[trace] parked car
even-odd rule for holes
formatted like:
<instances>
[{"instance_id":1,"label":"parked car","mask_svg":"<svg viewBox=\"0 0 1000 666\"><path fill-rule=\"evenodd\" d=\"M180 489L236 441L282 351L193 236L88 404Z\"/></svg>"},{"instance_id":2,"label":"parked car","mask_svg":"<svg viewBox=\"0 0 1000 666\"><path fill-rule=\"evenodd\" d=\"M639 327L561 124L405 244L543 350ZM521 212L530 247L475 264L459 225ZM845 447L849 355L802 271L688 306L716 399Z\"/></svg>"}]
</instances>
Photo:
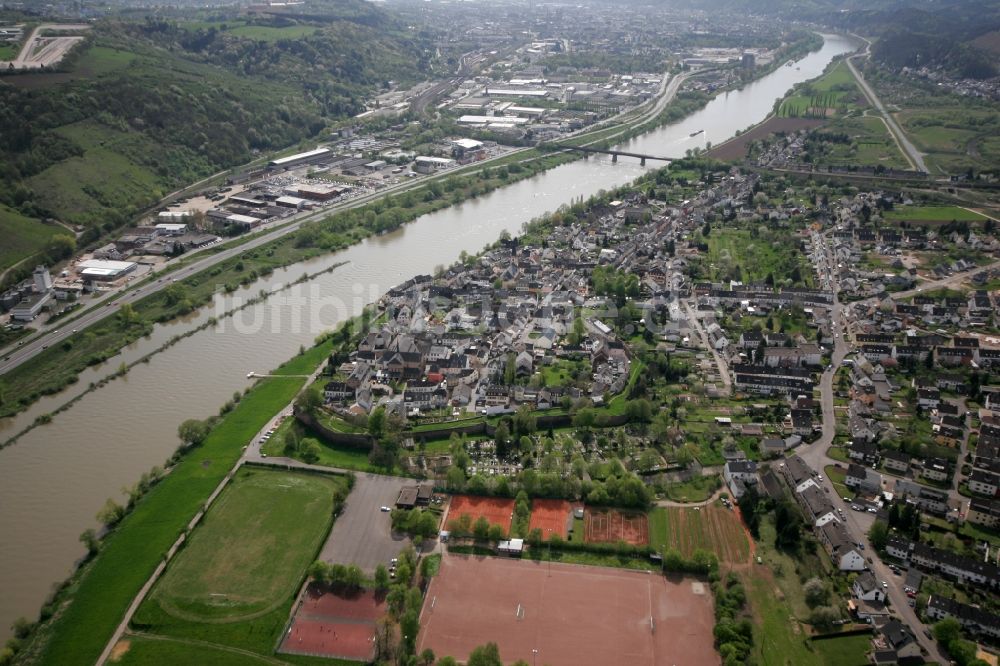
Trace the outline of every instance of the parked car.
<instances>
[{"instance_id":1,"label":"parked car","mask_svg":"<svg viewBox=\"0 0 1000 666\"><path fill-rule=\"evenodd\" d=\"M380 511L385 512L390 512L391 510L391 508L387 506L384 505L380 507Z\"/></svg>"}]
</instances>

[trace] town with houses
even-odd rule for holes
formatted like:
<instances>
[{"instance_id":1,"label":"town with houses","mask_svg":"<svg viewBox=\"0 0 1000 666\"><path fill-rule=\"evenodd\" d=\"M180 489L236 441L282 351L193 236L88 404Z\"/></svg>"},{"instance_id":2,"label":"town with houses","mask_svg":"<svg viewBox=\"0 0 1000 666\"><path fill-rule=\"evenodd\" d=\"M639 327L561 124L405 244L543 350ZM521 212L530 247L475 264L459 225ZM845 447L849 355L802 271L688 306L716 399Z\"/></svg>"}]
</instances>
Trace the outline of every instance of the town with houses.
<instances>
[{"instance_id":1,"label":"town with houses","mask_svg":"<svg viewBox=\"0 0 1000 666\"><path fill-rule=\"evenodd\" d=\"M1000 269L992 226L947 230L877 224L895 205L904 211L914 202L886 191L803 196L795 187L780 193L754 173L714 171L662 198L655 186L588 203L587 209L519 237L505 238L482 254L433 275L417 276L389 290L378 304L379 316L353 353L331 359L322 386L327 423L349 423L381 409L403 424L410 471L450 481L456 453L425 454L420 429L521 414L573 414L585 409L610 410L618 395L634 395L635 370L657 352L684 360L689 391L701 391L715 451L696 453L693 462L630 426L628 454L578 442L555 464L536 435L528 449L505 448L471 434L463 445L473 460L467 474L514 478L540 460L571 477L576 456L590 466L616 457L658 491L660 479L691 478L689 466L719 477L736 501L748 492L778 502L791 496L833 568L848 580L839 619L876 625L871 657L878 664L920 656L924 624L955 617L970 635L996 638L1000 629L998 543L995 533L1000 519L1000 391L988 379L1000 360L1000 330L992 288ZM764 221L786 229L812 276L794 269L796 280L777 275L760 282L704 282L706 247L714 235L739 234ZM904 533L898 514L904 510L917 512L916 528ZM743 409L711 411L712 403L743 398ZM893 527L893 536L876 536L876 523ZM699 402L690 392L679 399Z\"/></svg>"}]
</instances>

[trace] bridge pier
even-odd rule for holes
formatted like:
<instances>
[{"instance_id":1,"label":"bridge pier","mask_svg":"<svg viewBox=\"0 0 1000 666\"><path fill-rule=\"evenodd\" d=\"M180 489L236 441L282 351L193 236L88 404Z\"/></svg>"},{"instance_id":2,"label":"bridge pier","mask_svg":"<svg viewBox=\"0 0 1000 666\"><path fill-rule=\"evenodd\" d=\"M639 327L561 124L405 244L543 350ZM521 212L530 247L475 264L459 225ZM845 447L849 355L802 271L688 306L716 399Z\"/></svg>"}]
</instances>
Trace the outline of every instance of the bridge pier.
<instances>
[{"instance_id":1,"label":"bridge pier","mask_svg":"<svg viewBox=\"0 0 1000 666\"><path fill-rule=\"evenodd\" d=\"M646 162L646 158L644 157L642 157L640 162L641 166L645 166Z\"/></svg>"},{"instance_id":2,"label":"bridge pier","mask_svg":"<svg viewBox=\"0 0 1000 666\"><path fill-rule=\"evenodd\" d=\"M618 153L612 153L612 161L613 163L617 163L618 159Z\"/></svg>"}]
</instances>

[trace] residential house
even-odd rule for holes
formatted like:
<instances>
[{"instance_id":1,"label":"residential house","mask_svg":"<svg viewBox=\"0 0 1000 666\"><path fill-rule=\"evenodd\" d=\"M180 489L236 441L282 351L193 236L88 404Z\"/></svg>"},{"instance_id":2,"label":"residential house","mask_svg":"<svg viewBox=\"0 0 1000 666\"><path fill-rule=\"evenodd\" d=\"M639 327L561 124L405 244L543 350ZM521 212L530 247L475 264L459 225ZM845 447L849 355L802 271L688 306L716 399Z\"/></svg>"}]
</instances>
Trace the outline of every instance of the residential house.
<instances>
[{"instance_id":1,"label":"residential house","mask_svg":"<svg viewBox=\"0 0 1000 666\"><path fill-rule=\"evenodd\" d=\"M878 448L875 443L862 438L862 439L853 440L848 449L848 455L850 459L862 465L870 465L875 464L878 458Z\"/></svg>"},{"instance_id":2,"label":"residential house","mask_svg":"<svg viewBox=\"0 0 1000 666\"><path fill-rule=\"evenodd\" d=\"M886 597L885 590L870 571L864 571L857 576L852 587L852 592L857 599L868 601L884 602Z\"/></svg>"},{"instance_id":3,"label":"residential house","mask_svg":"<svg viewBox=\"0 0 1000 666\"><path fill-rule=\"evenodd\" d=\"M850 539L843 525L838 521L830 521L818 528L817 532L819 539L830 556L835 566L842 571L863 571L867 566L864 558L857 546Z\"/></svg>"},{"instance_id":4,"label":"residential house","mask_svg":"<svg viewBox=\"0 0 1000 666\"><path fill-rule=\"evenodd\" d=\"M985 610L944 597L936 595L929 597L925 613L930 618L937 621L949 618L955 618L965 630L973 634L989 636L993 638L1000 638L1000 616Z\"/></svg>"},{"instance_id":5,"label":"residential house","mask_svg":"<svg viewBox=\"0 0 1000 666\"><path fill-rule=\"evenodd\" d=\"M893 450L888 450L883 453L882 458L883 463L886 469L896 473L904 474L909 471L911 460L911 456L904 452Z\"/></svg>"},{"instance_id":6,"label":"residential house","mask_svg":"<svg viewBox=\"0 0 1000 666\"><path fill-rule=\"evenodd\" d=\"M975 468L969 478L968 483L969 490L980 495L992 498L997 495L1000 485L1000 475L981 469Z\"/></svg>"},{"instance_id":7,"label":"residential house","mask_svg":"<svg viewBox=\"0 0 1000 666\"><path fill-rule=\"evenodd\" d=\"M925 478L933 481L944 482L948 480L950 467L948 461L942 458L930 458L925 460L921 474Z\"/></svg>"},{"instance_id":8,"label":"residential house","mask_svg":"<svg viewBox=\"0 0 1000 666\"><path fill-rule=\"evenodd\" d=\"M970 500L968 510L966 514L966 521L983 527L992 528L996 528L1000 523L1000 501L993 499L986 499L974 498Z\"/></svg>"},{"instance_id":9,"label":"residential house","mask_svg":"<svg viewBox=\"0 0 1000 666\"><path fill-rule=\"evenodd\" d=\"M881 492L882 480L881 475L867 467L852 463L848 467L845 477L845 485L856 490L872 493Z\"/></svg>"},{"instance_id":10,"label":"residential house","mask_svg":"<svg viewBox=\"0 0 1000 666\"><path fill-rule=\"evenodd\" d=\"M880 627L876 650L880 648L892 651L895 655L895 661L919 658L921 657L921 647L910 629L898 620L894 619Z\"/></svg>"}]
</instances>

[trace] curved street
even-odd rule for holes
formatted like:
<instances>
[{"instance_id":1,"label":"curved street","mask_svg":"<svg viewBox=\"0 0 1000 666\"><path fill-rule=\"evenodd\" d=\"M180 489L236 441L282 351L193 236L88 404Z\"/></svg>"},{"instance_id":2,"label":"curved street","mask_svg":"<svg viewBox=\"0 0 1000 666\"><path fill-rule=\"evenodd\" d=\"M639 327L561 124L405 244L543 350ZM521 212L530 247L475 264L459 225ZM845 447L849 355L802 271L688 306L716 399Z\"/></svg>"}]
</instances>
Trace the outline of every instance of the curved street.
<instances>
[{"instance_id":1,"label":"curved street","mask_svg":"<svg viewBox=\"0 0 1000 666\"><path fill-rule=\"evenodd\" d=\"M801 447L797 452L808 466L821 475L821 485L831 498L840 498L824 469L831 465L843 467L844 463L830 458L827 452L835 437L837 420L835 409L833 379L845 356L851 351L846 341L847 329L843 308L837 296L839 289L834 281L834 301L831 311L832 328L836 337L830 364L821 375L820 386L822 417L822 435L817 442ZM867 512L845 511L844 523L851 541L860 544L865 544L869 566L877 580L887 583L887 599L896 615L914 630L916 639L931 658L939 663L949 663L935 641L920 631L923 626L903 589L904 579L891 571L875 553L868 538L868 532L874 520L873 515ZM822 239L822 260L816 264L821 278L828 274L831 280L835 280L836 261L824 237L817 235L813 238Z\"/></svg>"}]
</instances>

